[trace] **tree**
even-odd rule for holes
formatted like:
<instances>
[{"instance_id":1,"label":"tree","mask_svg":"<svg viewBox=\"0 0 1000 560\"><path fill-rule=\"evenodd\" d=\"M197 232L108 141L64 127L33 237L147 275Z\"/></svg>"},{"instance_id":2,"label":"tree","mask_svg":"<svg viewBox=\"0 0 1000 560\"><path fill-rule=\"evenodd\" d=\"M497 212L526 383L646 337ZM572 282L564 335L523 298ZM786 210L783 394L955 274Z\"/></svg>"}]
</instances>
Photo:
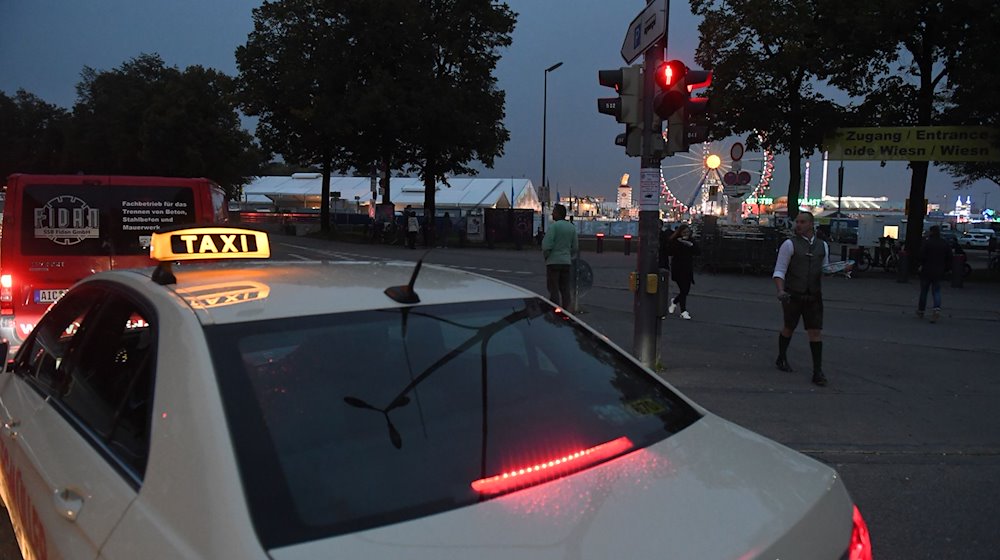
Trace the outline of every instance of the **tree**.
<instances>
[{"instance_id":1,"label":"tree","mask_svg":"<svg viewBox=\"0 0 1000 560\"><path fill-rule=\"evenodd\" d=\"M952 86L952 95L948 101L950 106L945 112L945 117L950 124L976 125L1000 128L1000 114L997 110L1000 105L1000 67L997 63L997 54L1000 50L1000 36L996 31L1000 26L1000 3L974 3L965 7L968 27L966 34L976 39L967 42L954 58L954 63L950 67L949 80ZM946 170L956 178L955 187L967 187L981 180L988 180L1000 186L1000 162L965 162L945 164Z\"/></svg>"},{"instance_id":2,"label":"tree","mask_svg":"<svg viewBox=\"0 0 1000 560\"><path fill-rule=\"evenodd\" d=\"M835 22L826 18L828 2L803 0L690 0L692 11L704 18L699 28L701 38L695 57L697 64L713 71L713 83L710 92L712 135L717 137L759 131L767 148L789 154L788 217L798 214L801 158L812 154L843 116L843 109L817 90L828 72L831 44L826 40ZM755 133L747 137L748 147L755 148L758 143Z\"/></svg>"},{"instance_id":3,"label":"tree","mask_svg":"<svg viewBox=\"0 0 1000 560\"><path fill-rule=\"evenodd\" d=\"M352 69L349 118L356 133L350 141L349 147L351 166L363 174L371 171L379 176L384 205L391 203L390 179L393 171L402 171L415 161L412 146L407 144L407 134L412 132L425 108L419 81L425 79L415 49L424 38L418 23L422 5L412 0L383 0L376 2L358 0L343 3L343 11L355 31L350 57L355 63Z\"/></svg>"},{"instance_id":4,"label":"tree","mask_svg":"<svg viewBox=\"0 0 1000 560\"><path fill-rule=\"evenodd\" d=\"M69 116L67 111L54 105L49 104L25 90L18 90L12 98L0 91L0 176L0 184L5 183L7 177L13 173L56 173L66 171L63 166L65 137L65 130Z\"/></svg>"},{"instance_id":5,"label":"tree","mask_svg":"<svg viewBox=\"0 0 1000 560\"><path fill-rule=\"evenodd\" d=\"M408 137L414 151L415 166L425 187L424 215L428 221L428 243L435 241L436 186L439 180L447 185L447 176L454 174L477 174L476 170L467 164L474 159L491 169L496 157L503 154L503 146L509 138L509 132L503 125L505 97L503 92L497 89L493 73L500 57L498 49L509 46L517 15L505 4L492 2L457 2L453 0L426 0L417 4L425 8L418 28L423 39L412 46L420 63L418 89L420 111L415 113L417 120Z\"/></svg>"},{"instance_id":6,"label":"tree","mask_svg":"<svg viewBox=\"0 0 1000 560\"><path fill-rule=\"evenodd\" d=\"M249 133L241 128L233 97L233 79L215 70L193 65L182 71L175 67L167 67L157 54L142 54L114 70L100 72L85 66L77 90L78 98L74 107L70 136L70 165L76 170L88 173L181 176L203 176L218 182L231 198L255 174L267 159Z\"/></svg>"},{"instance_id":7,"label":"tree","mask_svg":"<svg viewBox=\"0 0 1000 560\"><path fill-rule=\"evenodd\" d=\"M350 115L355 61L352 57L351 45L358 37L350 22L348 9L354 1L328 2L321 0L281 0L265 3L253 10L254 27L245 44L236 50L240 103L247 114L258 116L257 136L266 148L283 156L285 161L299 165L314 165L322 169L321 230L329 231L330 176L334 170L346 171L351 162L347 147L356 134Z\"/></svg>"},{"instance_id":8,"label":"tree","mask_svg":"<svg viewBox=\"0 0 1000 560\"><path fill-rule=\"evenodd\" d=\"M868 28L867 39L855 57L848 58L832 72L832 82L846 89L853 96L863 96L864 100L859 108L859 116L869 126L928 126L944 123L943 115L951 86L949 76L956 71L956 60L969 44L980 39L968 35L968 4L957 0L914 1L910 0L883 0L872 7L879 25ZM929 161L911 161L910 210L907 217L906 248L909 255L918 254L923 232L923 220L927 209L919 201L925 200ZM864 11L866 4L863 0L847 0L840 5L843 11Z\"/></svg>"}]
</instances>

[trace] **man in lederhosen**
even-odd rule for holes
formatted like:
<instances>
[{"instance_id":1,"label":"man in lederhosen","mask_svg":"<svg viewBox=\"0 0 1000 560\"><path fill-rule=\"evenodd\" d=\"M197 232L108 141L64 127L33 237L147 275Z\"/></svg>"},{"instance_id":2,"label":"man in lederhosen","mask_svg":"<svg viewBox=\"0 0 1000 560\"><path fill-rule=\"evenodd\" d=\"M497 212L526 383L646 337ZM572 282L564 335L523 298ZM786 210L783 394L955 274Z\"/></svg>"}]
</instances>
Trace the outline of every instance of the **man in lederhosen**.
<instances>
[{"instance_id":1,"label":"man in lederhosen","mask_svg":"<svg viewBox=\"0 0 1000 560\"><path fill-rule=\"evenodd\" d=\"M822 340L823 306L821 284L824 267L829 264L829 248L827 243L816 236L813 214L800 211L794 222L795 235L782 243L779 249L773 277L777 290L777 297L782 305L784 325L779 335L779 353L775 364L781 371L792 371L786 353L793 332L796 328L801 317L808 335L813 364L812 383L824 387L828 382L822 370Z\"/></svg>"}]
</instances>

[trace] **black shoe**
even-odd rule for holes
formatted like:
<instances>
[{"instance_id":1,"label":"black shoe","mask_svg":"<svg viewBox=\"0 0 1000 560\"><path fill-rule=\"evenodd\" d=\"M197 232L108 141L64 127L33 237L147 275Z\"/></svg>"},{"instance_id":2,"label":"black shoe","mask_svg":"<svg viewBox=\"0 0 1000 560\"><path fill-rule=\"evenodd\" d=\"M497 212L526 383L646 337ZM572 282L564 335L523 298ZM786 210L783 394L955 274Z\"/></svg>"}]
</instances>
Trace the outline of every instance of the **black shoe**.
<instances>
[{"instance_id":1,"label":"black shoe","mask_svg":"<svg viewBox=\"0 0 1000 560\"><path fill-rule=\"evenodd\" d=\"M824 374L821 370L818 370L813 373L812 379L812 383L822 387L827 385L827 379Z\"/></svg>"},{"instance_id":2,"label":"black shoe","mask_svg":"<svg viewBox=\"0 0 1000 560\"><path fill-rule=\"evenodd\" d=\"M776 366L779 370L787 372L792 372L793 370L787 360L787 358L779 357L776 361Z\"/></svg>"}]
</instances>

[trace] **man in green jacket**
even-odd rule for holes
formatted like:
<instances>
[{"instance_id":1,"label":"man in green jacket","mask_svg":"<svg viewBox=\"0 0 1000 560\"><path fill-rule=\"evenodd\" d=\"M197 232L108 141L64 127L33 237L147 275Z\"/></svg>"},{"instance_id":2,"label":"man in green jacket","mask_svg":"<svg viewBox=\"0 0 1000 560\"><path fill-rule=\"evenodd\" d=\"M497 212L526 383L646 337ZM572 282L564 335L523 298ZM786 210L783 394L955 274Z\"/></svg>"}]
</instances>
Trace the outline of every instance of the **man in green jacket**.
<instances>
[{"instance_id":1,"label":"man in green jacket","mask_svg":"<svg viewBox=\"0 0 1000 560\"><path fill-rule=\"evenodd\" d=\"M554 204L552 211L552 223L546 232L542 242L542 248L546 266L546 279L550 300L568 310L573 311L573 306L570 279L573 259L578 256L579 249L577 232L574 225L565 220L567 213L566 207L561 204Z\"/></svg>"}]
</instances>

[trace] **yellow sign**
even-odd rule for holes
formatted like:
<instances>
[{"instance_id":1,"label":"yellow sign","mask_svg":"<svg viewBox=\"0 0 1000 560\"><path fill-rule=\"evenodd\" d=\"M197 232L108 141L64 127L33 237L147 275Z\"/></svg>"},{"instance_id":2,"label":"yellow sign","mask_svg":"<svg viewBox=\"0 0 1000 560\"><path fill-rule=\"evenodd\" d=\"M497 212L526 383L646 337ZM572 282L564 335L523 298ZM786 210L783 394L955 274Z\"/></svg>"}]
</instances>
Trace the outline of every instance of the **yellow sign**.
<instances>
[{"instance_id":1,"label":"yellow sign","mask_svg":"<svg viewBox=\"0 0 1000 560\"><path fill-rule=\"evenodd\" d=\"M221 227L205 227L184 229L165 232L153 232L150 244L150 257L159 261L208 260L240 258L269 258L270 254L268 237L265 232L244 229Z\"/></svg>"},{"instance_id":2,"label":"yellow sign","mask_svg":"<svg viewBox=\"0 0 1000 560\"><path fill-rule=\"evenodd\" d=\"M176 293L183 298L195 309L207 309L267 299L270 289L268 285L259 282L246 280L206 285L189 288L178 288Z\"/></svg>"},{"instance_id":3,"label":"yellow sign","mask_svg":"<svg viewBox=\"0 0 1000 560\"><path fill-rule=\"evenodd\" d=\"M926 127L882 127L838 128L832 137L826 139L825 144L830 160L909 161L934 161L947 162L970 161L1000 161L1000 130L983 127L947 126L930 126Z\"/></svg>"}]
</instances>

